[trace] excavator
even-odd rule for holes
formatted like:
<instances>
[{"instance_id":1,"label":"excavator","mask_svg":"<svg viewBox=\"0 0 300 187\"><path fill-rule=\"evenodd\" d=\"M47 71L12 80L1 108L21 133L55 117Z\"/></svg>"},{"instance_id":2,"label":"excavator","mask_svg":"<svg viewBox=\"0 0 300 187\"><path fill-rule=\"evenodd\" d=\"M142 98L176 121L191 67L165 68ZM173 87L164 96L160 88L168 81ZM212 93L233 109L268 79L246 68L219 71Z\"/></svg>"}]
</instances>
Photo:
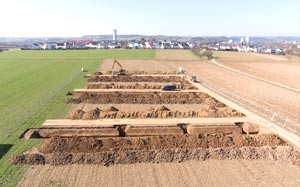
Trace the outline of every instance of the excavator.
<instances>
[{"instance_id":1,"label":"excavator","mask_svg":"<svg viewBox=\"0 0 300 187\"><path fill-rule=\"evenodd\" d=\"M115 72L114 71L114 67L117 62L118 66L119 64L120 70L117 74L118 75L127 75L125 74L126 70L122 68L122 65L118 62L119 61L115 59L113 63L111 71L111 75L113 76Z\"/></svg>"}]
</instances>

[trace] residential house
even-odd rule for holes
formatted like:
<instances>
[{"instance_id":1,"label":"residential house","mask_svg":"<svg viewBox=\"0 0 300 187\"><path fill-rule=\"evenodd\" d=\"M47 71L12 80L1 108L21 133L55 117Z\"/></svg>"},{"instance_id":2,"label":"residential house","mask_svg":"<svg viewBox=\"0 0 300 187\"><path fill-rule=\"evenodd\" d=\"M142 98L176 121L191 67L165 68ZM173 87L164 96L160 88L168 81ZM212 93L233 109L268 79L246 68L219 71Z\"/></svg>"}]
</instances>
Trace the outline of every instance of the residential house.
<instances>
[{"instance_id":1,"label":"residential house","mask_svg":"<svg viewBox=\"0 0 300 187\"><path fill-rule=\"evenodd\" d=\"M57 43L55 42L49 42L45 45L47 45L46 49L51 50L57 49Z\"/></svg>"},{"instance_id":2,"label":"residential house","mask_svg":"<svg viewBox=\"0 0 300 187\"><path fill-rule=\"evenodd\" d=\"M61 43L57 43L56 49L66 49L67 47L66 42L59 42Z\"/></svg>"}]
</instances>

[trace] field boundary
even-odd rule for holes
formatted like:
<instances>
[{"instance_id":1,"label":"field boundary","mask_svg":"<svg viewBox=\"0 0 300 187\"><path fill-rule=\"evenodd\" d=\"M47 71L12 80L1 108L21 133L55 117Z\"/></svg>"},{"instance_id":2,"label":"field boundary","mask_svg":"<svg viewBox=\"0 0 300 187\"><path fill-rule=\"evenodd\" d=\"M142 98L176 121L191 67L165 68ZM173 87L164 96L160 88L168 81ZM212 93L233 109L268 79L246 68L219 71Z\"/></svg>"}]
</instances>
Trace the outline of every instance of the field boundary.
<instances>
[{"instance_id":1,"label":"field boundary","mask_svg":"<svg viewBox=\"0 0 300 187\"><path fill-rule=\"evenodd\" d=\"M211 59L213 60L211 62L216 65L227 70L237 73L247 76L251 78L253 78L267 83L271 84L275 86L278 86L282 88L287 89L291 91L293 91L297 93L300 93L300 90L295 88L290 87L286 85L271 81L255 76L249 74L235 69L229 67L223 64L218 63L215 59Z\"/></svg>"}]
</instances>

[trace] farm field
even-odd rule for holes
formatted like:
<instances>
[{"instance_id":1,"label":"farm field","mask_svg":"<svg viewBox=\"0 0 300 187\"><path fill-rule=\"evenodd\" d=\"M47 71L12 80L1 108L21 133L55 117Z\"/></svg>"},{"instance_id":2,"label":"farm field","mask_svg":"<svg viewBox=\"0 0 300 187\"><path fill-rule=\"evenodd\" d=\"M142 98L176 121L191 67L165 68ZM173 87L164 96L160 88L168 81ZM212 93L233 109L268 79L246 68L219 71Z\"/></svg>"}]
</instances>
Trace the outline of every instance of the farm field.
<instances>
[{"instance_id":1,"label":"farm field","mask_svg":"<svg viewBox=\"0 0 300 187\"><path fill-rule=\"evenodd\" d=\"M22 176L26 171L28 167L23 165L11 165L10 158L12 154L25 151L33 146L39 145L42 142L38 140L22 141L18 140L19 136L26 129L30 127L38 127L48 118L57 118L64 117L71 107L65 104L66 93L76 87L81 87L86 84L85 80L82 78L84 74L95 71L103 59L109 58L128 59L126 58L139 59L150 59L154 58L155 51L151 50L144 51L142 50L137 51L129 50L86 50L82 51L17 51L0 54L0 86L1 90L0 97L1 101L0 108L0 186L15 186ZM82 65L88 72L80 72Z\"/></svg>"},{"instance_id":2,"label":"farm field","mask_svg":"<svg viewBox=\"0 0 300 187\"><path fill-rule=\"evenodd\" d=\"M276 55L267 54L251 53L234 52L226 51L214 51L215 56L218 57L219 61L229 62L227 61L236 62L289 62L289 61L286 56ZM290 61L290 63L295 63L299 62L300 58L296 56L293 56Z\"/></svg>"},{"instance_id":3,"label":"farm field","mask_svg":"<svg viewBox=\"0 0 300 187\"><path fill-rule=\"evenodd\" d=\"M300 81L296 81L300 79L300 57L293 57L290 63L285 56L270 55L264 54L248 53L226 52L216 52L216 56L218 56L217 62L220 62L225 65L232 68L264 79L278 83L286 85L293 88L300 89Z\"/></svg>"},{"instance_id":4,"label":"farm field","mask_svg":"<svg viewBox=\"0 0 300 187\"><path fill-rule=\"evenodd\" d=\"M70 186L74 187L93 186L179 186L266 186L298 186L299 182L299 167L293 165L267 160L208 160L206 161L191 161L180 163L164 163L154 164L146 163L126 165L117 165L109 167L94 165L81 165L51 166L31 166L30 169L19 184L20 187L30 186L34 187L47 186Z\"/></svg>"}]
</instances>

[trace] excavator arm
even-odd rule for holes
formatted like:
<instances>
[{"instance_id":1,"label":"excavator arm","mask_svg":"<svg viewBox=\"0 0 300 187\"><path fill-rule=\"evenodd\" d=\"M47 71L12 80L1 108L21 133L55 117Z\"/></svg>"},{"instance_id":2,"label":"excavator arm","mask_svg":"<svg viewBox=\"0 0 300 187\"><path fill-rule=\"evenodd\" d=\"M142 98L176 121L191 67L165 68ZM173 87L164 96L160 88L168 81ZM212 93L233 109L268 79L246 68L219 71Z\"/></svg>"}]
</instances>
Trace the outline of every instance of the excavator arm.
<instances>
[{"instance_id":1,"label":"excavator arm","mask_svg":"<svg viewBox=\"0 0 300 187\"><path fill-rule=\"evenodd\" d=\"M115 59L112 66L111 74L114 75L114 68L116 63L120 68L120 70L118 74L119 75L125 75L125 71L122 66L118 61L118 60Z\"/></svg>"}]
</instances>

